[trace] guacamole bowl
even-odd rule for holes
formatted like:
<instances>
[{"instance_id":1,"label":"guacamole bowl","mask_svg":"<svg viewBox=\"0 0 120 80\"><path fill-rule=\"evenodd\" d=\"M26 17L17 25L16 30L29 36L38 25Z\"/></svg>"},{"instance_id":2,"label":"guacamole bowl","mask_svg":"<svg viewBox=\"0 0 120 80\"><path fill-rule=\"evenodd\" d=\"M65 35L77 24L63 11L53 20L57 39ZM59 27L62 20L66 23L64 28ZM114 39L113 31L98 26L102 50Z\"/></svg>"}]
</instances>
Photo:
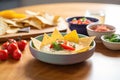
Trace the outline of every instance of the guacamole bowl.
<instances>
[{"instance_id":1,"label":"guacamole bowl","mask_svg":"<svg viewBox=\"0 0 120 80\"><path fill-rule=\"evenodd\" d=\"M63 54L65 53L57 54L52 54L48 52L43 52L39 50L36 49L33 44L33 43L32 39L29 44L30 51L33 56L34 57L39 60L43 62L50 63L51 64L64 65L68 65L82 62L86 60L92 56L95 50L95 45L96 45L95 41L92 41L91 46L89 49L89 50L79 53L71 54ZM38 36L34 38L41 41L43 39L43 35L38 35L40 36ZM86 35L78 34L79 37L83 37ZM65 35L67 33L62 33L62 35Z\"/></svg>"}]
</instances>

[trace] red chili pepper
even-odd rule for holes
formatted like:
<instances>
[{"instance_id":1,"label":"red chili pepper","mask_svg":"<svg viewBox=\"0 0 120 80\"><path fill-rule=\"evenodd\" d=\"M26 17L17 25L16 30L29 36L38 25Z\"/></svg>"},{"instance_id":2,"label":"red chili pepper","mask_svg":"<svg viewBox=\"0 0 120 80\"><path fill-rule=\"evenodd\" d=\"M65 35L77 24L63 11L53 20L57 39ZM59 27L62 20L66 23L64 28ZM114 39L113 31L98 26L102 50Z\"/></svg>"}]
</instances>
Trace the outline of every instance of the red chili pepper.
<instances>
[{"instance_id":1,"label":"red chili pepper","mask_svg":"<svg viewBox=\"0 0 120 80\"><path fill-rule=\"evenodd\" d=\"M75 50L75 48L71 46L68 46L64 44L60 44L62 48L63 48L67 50Z\"/></svg>"}]
</instances>

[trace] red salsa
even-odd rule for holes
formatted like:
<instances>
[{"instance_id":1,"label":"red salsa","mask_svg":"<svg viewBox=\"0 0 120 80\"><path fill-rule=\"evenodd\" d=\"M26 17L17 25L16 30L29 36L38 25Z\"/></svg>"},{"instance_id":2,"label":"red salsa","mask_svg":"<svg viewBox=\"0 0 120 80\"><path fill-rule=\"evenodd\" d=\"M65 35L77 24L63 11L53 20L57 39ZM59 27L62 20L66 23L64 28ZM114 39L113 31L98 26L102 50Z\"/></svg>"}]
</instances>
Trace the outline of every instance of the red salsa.
<instances>
[{"instance_id":1,"label":"red salsa","mask_svg":"<svg viewBox=\"0 0 120 80\"><path fill-rule=\"evenodd\" d=\"M73 18L71 22L70 20L70 23L75 24L89 24L93 22L88 19L84 17L79 19Z\"/></svg>"},{"instance_id":2,"label":"red salsa","mask_svg":"<svg viewBox=\"0 0 120 80\"><path fill-rule=\"evenodd\" d=\"M101 32L110 31L111 29L104 25L96 25L98 26L93 26L91 29L97 32Z\"/></svg>"}]
</instances>

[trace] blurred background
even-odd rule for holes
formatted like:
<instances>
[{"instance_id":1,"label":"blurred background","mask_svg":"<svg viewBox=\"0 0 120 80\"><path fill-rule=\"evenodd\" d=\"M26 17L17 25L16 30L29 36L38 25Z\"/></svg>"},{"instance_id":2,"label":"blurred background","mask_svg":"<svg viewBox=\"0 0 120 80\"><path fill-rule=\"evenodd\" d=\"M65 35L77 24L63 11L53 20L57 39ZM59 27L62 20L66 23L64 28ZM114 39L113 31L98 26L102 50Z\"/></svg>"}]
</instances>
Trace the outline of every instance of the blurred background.
<instances>
[{"instance_id":1,"label":"blurred background","mask_svg":"<svg viewBox=\"0 0 120 80\"><path fill-rule=\"evenodd\" d=\"M56 3L69 2L90 2L99 3L103 3L116 4L120 4L120 0L0 0L0 10L9 9L23 6L27 6L39 4L45 4Z\"/></svg>"}]
</instances>

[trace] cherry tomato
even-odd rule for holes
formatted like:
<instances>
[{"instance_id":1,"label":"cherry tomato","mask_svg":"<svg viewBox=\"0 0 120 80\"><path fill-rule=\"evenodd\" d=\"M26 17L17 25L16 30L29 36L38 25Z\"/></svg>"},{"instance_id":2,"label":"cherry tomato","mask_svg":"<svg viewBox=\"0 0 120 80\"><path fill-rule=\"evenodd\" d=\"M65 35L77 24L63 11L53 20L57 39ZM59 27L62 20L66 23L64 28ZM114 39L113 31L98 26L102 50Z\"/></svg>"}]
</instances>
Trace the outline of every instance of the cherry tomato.
<instances>
[{"instance_id":1,"label":"cherry tomato","mask_svg":"<svg viewBox=\"0 0 120 80\"><path fill-rule=\"evenodd\" d=\"M9 39L8 41L11 43L16 43L16 40L14 39Z\"/></svg>"},{"instance_id":2,"label":"cherry tomato","mask_svg":"<svg viewBox=\"0 0 120 80\"><path fill-rule=\"evenodd\" d=\"M8 41L2 44L2 49L7 49L10 43Z\"/></svg>"},{"instance_id":3,"label":"cherry tomato","mask_svg":"<svg viewBox=\"0 0 120 80\"><path fill-rule=\"evenodd\" d=\"M8 52L5 48L5 50L0 50L0 60L7 60L8 58Z\"/></svg>"},{"instance_id":4,"label":"cherry tomato","mask_svg":"<svg viewBox=\"0 0 120 80\"><path fill-rule=\"evenodd\" d=\"M22 52L18 49L14 50L14 51L12 55L13 59L19 60L21 58Z\"/></svg>"},{"instance_id":5,"label":"cherry tomato","mask_svg":"<svg viewBox=\"0 0 120 80\"><path fill-rule=\"evenodd\" d=\"M7 49L9 54L13 54L14 50L18 49L18 45L17 44L13 42L14 43L10 43Z\"/></svg>"},{"instance_id":6,"label":"cherry tomato","mask_svg":"<svg viewBox=\"0 0 120 80\"><path fill-rule=\"evenodd\" d=\"M90 24L91 22L91 21L86 19L82 24Z\"/></svg>"},{"instance_id":7,"label":"cherry tomato","mask_svg":"<svg viewBox=\"0 0 120 80\"><path fill-rule=\"evenodd\" d=\"M80 20L79 19L77 24L82 24L82 21Z\"/></svg>"},{"instance_id":8,"label":"cherry tomato","mask_svg":"<svg viewBox=\"0 0 120 80\"><path fill-rule=\"evenodd\" d=\"M18 47L22 52L24 50L27 44L27 41L25 40L21 40L17 42Z\"/></svg>"}]
</instances>

